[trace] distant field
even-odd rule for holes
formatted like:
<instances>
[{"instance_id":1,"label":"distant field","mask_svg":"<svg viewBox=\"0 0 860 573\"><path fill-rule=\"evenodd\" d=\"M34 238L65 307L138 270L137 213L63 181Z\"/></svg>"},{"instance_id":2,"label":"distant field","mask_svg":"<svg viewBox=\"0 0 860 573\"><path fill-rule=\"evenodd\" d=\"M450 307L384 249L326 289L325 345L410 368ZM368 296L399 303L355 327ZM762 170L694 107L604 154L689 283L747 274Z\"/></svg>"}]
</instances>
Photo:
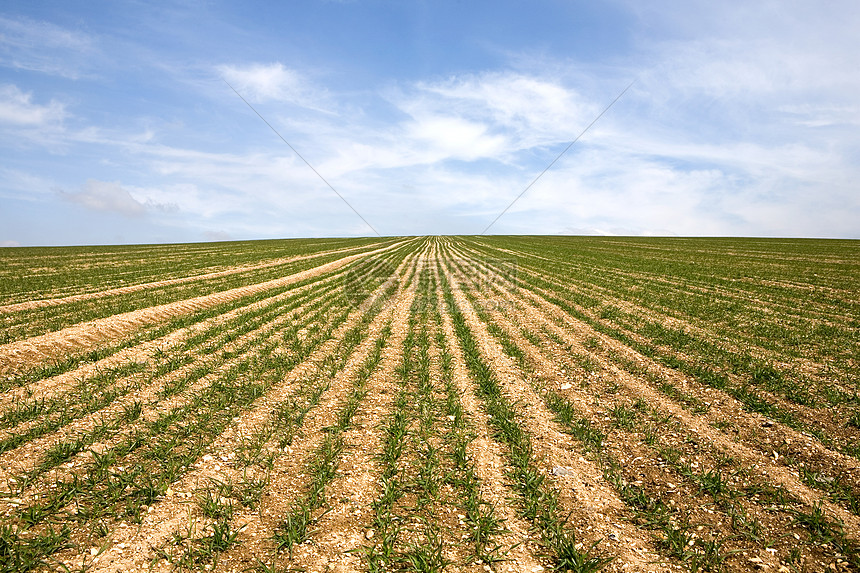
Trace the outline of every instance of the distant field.
<instances>
[{"instance_id":1,"label":"distant field","mask_svg":"<svg viewBox=\"0 0 860 573\"><path fill-rule=\"evenodd\" d=\"M583 237L428 237L415 238L298 240L122 247L0 249L0 571L474 571L860 571L860 241L816 240L595 238Z\"/></svg>"}]
</instances>

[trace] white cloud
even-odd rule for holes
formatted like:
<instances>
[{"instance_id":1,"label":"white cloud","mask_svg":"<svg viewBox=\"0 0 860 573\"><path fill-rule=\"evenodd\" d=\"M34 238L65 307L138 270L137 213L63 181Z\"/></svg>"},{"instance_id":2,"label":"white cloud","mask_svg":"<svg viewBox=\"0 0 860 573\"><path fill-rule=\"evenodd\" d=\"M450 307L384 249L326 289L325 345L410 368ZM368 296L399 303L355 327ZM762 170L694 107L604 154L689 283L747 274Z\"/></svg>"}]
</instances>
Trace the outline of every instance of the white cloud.
<instances>
[{"instance_id":1,"label":"white cloud","mask_svg":"<svg viewBox=\"0 0 860 573\"><path fill-rule=\"evenodd\" d=\"M94 211L111 212L118 213L130 217L138 217L144 215L146 211L146 206L137 200L117 182L107 182L90 179L82 186L81 192L69 193L58 189L59 196L67 201L79 204Z\"/></svg>"},{"instance_id":2,"label":"white cloud","mask_svg":"<svg viewBox=\"0 0 860 573\"><path fill-rule=\"evenodd\" d=\"M813 128L830 127L860 126L860 106L843 104L801 102L778 106L777 111L785 116L786 121L803 127Z\"/></svg>"},{"instance_id":3,"label":"white cloud","mask_svg":"<svg viewBox=\"0 0 860 573\"><path fill-rule=\"evenodd\" d=\"M451 157L471 160L486 158L501 161L518 160L517 154L525 150L571 140L587 123L596 111L575 90L550 77L541 77L509 71L462 75L437 82L418 82L402 92L387 96L399 109L412 119L404 126L407 146L411 138L425 139L429 136L442 143L434 149L449 149ZM443 155L436 160L447 159Z\"/></svg>"},{"instance_id":4,"label":"white cloud","mask_svg":"<svg viewBox=\"0 0 860 573\"><path fill-rule=\"evenodd\" d=\"M729 5L695 2L678 5L659 2L630 6L642 14L642 29L658 33L639 36L639 54L628 65L639 78L633 90L574 147L494 230L528 232L541 220L543 227L640 233L719 234L860 237L860 200L854 183L860 175L856 159L860 146L857 128L860 118L855 96L860 89L860 51L855 30L860 26L860 4L843 2L823 7L794 2Z\"/></svg>"},{"instance_id":5,"label":"white cloud","mask_svg":"<svg viewBox=\"0 0 860 573\"><path fill-rule=\"evenodd\" d=\"M309 122L291 121L292 130L299 130L326 156L319 166L325 174L354 176L357 172L385 169L400 169L444 163L450 161L473 162L486 160L500 165L523 162L523 154L536 149L549 160L550 155L540 148L570 141L593 117L595 106L587 102L573 89L552 78L543 78L515 72L494 72L453 77L437 82L415 82L398 89L388 89L380 94L400 112L396 119L380 126L365 118L354 123L339 122L330 125L319 121Z\"/></svg>"},{"instance_id":6,"label":"white cloud","mask_svg":"<svg viewBox=\"0 0 860 573\"><path fill-rule=\"evenodd\" d=\"M653 94L660 95L677 104L707 106L718 105L751 115L750 119L769 121L768 112L782 106L798 106L810 110L826 107L856 106L855 95L860 88L860 75L853 72L860 67L860 48L856 31L860 26L860 5L850 0L834 1L825 6L790 0L783 2L729 4L698 1L672 5L671 9L663 2L637 3L634 9L642 13L642 26L660 32L641 40L642 62L646 69L642 79Z\"/></svg>"},{"instance_id":7,"label":"white cloud","mask_svg":"<svg viewBox=\"0 0 860 573\"><path fill-rule=\"evenodd\" d=\"M413 147L424 148L428 151L433 161L453 159L468 161L484 158L495 158L507 147L505 137L488 133L489 126L462 118L449 116L428 116L415 119L404 131L404 141L411 143ZM422 161L428 161L428 157Z\"/></svg>"},{"instance_id":8,"label":"white cloud","mask_svg":"<svg viewBox=\"0 0 860 573\"><path fill-rule=\"evenodd\" d=\"M19 242L14 240L3 240L5 241L0 241L0 248L9 247L17 247L21 246Z\"/></svg>"},{"instance_id":9,"label":"white cloud","mask_svg":"<svg viewBox=\"0 0 860 573\"><path fill-rule=\"evenodd\" d=\"M69 193L61 190L56 191L59 197L68 202L79 204L90 210L102 212L115 213L128 217L142 217L149 211L164 212L171 212L177 210L177 206L173 203L163 203L150 200L141 201L136 198L118 182L111 182L89 179L82 187L81 191Z\"/></svg>"},{"instance_id":10,"label":"white cloud","mask_svg":"<svg viewBox=\"0 0 860 573\"><path fill-rule=\"evenodd\" d=\"M47 105L42 105L32 102L32 94L23 92L15 85L7 84L0 87L0 122L20 126L40 126L48 124L61 122L66 115L65 106L58 102L51 100Z\"/></svg>"},{"instance_id":11,"label":"white cloud","mask_svg":"<svg viewBox=\"0 0 860 573\"><path fill-rule=\"evenodd\" d=\"M252 103L275 102L287 102L318 111L327 111L328 93L313 84L310 79L295 70L287 68L280 61L269 64L256 63L243 66L231 65L222 65L217 67L218 73L243 97Z\"/></svg>"},{"instance_id":12,"label":"white cloud","mask_svg":"<svg viewBox=\"0 0 860 573\"><path fill-rule=\"evenodd\" d=\"M158 123L158 132L129 133L127 118L113 124L81 117L82 111L8 86L0 90L0 120L10 125L9 148L17 148L18 132L42 133L71 157L92 161L82 178L134 180L138 187L94 179L64 198L88 208L193 229L197 236L213 238L291 235L368 234L368 229L264 124L247 123L248 109L218 80L225 97L211 97L213 69L244 96L382 233L479 233L597 114L634 75L638 83L491 230L495 232L552 232L576 230L620 234L831 234L860 237L860 199L857 193L860 111L854 95L860 91L860 51L853 30L860 28L859 10L842 1L825 10L797 3L672 3L630 4L641 16L634 48L611 63L584 64L560 55L510 69L478 70L442 78L382 79L382 84L332 87L314 70L291 69L280 62L216 65L206 61L183 68L201 101L214 105L204 124L195 124L195 111L182 116L180 128ZM93 49L85 36L66 40L72 52ZM9 41L0 51L0 61L11 65ZM23 197L25 185L14 185L14 195ZM66 129L36 129L66 123ZM34 172L22 161L16 170Z\"/></svg>"},{"instance_id":13,"label":"white cloud","mask_svg":"<svg viewBox=\"0 0 860 573\"><path fill-rule=\"evenodd\" d=\"M16 19L0 16L0 64L8 67L40 72L74 79L80 77L83 69L89 67L88 60L91 60L95 51L95 43L90 36L80 31L67 29L45 21L38 21L24 18Z\"/></svg>"},{"instance_id":14,"label":"white cloud","mask_svg":"<svg viewBox=\"0 0 860 573\"><path fill-rule=\"evenodd\" d=\"M445 82L417 84L419 95L413 101L405 103L403 107L408 110L426 106L432 109L454 110L467 116L483 118L497 128L516 134L521 146L532 146L572 138L573 134L587 116L594 113L593 106L582 100L575 90L552 79L511 72L493 72L452 78Z\"/></svg>"},{"instance_id":15,"label":"white cloud","mask_svg":"<svg viewBox=\"0 0 860 573\"><path fill-rule=\"evenodd\" d=\"M655 67L492 229L496 232L554 232L577 228L615 234L783 234L812 233L811 220L826 228L821 217L804 216L803 210L816 207L804 198L822 192L833 198L852 183L846 173L857 173L845 151L856 136L831 141L823 148L803 123L809 115L826 115L835 125L844 126L850 106L807 103L803 92L779 91L786 107L765 118L756 116L761 95L769 89L756 71L769 57L752 49L747 67L721 62L718 49L693 50L682 67L668 54L660 54L664 67ZM500 71L413 83L383 93L402 115L382 124L360 117L351 123L295 119L290 123L300 151L313 145L313 163L382 232L478 232L502 210L608 102L586 97L559 76ZM285 150L283 155L266 154L251 161L235 160L229 168L204 161L195 168L208 172L207 181L235 189L254 189L254 198L287 209L276 197L279 184L286 185L292 198L317 189L324 196L330 194L306 167ZM859 231L849 216L839 217L838 234L856 237ZM692 79L685 72L697 68L724 71L709 85L705 74ZM858 202L847 195L839 212L860 214ZM789 112L796 119L791 126L782 121ZM719 114L710 108L718 96Z\"/></svg>"}]
</instances>

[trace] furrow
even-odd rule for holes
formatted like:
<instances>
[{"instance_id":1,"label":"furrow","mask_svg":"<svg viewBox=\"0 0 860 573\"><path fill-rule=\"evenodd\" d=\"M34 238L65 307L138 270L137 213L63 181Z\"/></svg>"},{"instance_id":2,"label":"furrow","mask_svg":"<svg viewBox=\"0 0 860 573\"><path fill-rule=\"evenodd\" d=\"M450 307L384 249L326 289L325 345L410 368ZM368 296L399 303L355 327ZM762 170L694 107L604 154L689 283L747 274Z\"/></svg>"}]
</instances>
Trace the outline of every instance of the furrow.
<instances>
[{"instance_id":1,"label":"furrow","mask_svg":"<svg viewBox=\"0 0 860 573\"><path fill-rule=\"evenodd\" d=\"M34 472L44 461L45 454L60 445L82 441L81 453L75 459L75 463L86 462L86 450L102 452L131 434L143 423L155 417L158 411L170 411L182 407L197 393L206 388L220 373L230 369L238 360L246 360L249 354L237 355L238 351L249 350L264 341L280 336L278 329L297 321L301 324L321 315L319 309L313 308L321 301L313 299L286 314L280 315L234 340L223 340L228 343L224 346L205 341L196 350L206 350L204 355L163 376L158 376L149 384L138 388L116 399L109 405L74 421L42 437L32 439L25 444L0 456L0 480L24 474L34 477ZM104 426L106 419L117 427L111 440L88 438L98 424ZM124 420L127 409L133 406L137 407L136 418L141 421L135 425L134 420ZM169 385L183 384L180 394L173 397L166 395ZM187 387L183 380L190 376L197 378ZM207 375L202 377L195 374L203 370L208 371ZM15 430L20 433L25 429L20 427ZM321 300L332 300L330 295ZM170 390L171 395L177 392Z\"/></svg>"},{"instance_id":2,"label":"furrow","mask_svg":"<svg viewBox=\"0 0 860 573\"><path fill-rule=\"evenodd\" d=\"M258 264L236 266L224 270L159 281L154 281L89 293L53 298L32 300L0 306L0 314L6 314L38 308L131 293L171 285L208 280L245 272L265 269L303 260L323 257L331 254L348 252L368 248L365 246L357 246L323 251L311 254L277 259Z\"/></svg>"},{"instance_id":3,"label":"furrow","mask_svg":"<svg viewBox=\"0 0 860 573\"><path fill-rule=\"evenodd\" d=\"M783 462L796 457L818 471L840 473L844 475L860 475L860 466L856 459L836 451L812 437L808 433L786 425L779 418L775 421L748 411L748 406L739 402L735 397L717 388L700 386L695 377L666 366L651 356L646 356L612 337L573 317L553 303L554 296L539 289L532 290L521 288L523 295L529 299L529 304L538 308L552 317L553 325L546 328L556 328L560 325L577 334L580 346L585 345L604 353L611 352L621 357L629 369L631 364L652 372L671 386L678 389L704 407L705 412L695 411L696 415L705 413L705 421L718 425L730 420L741 428L740 437L751 449L759 449L763 441L784 455ZM849 483L857 478L848 478Z\"/></svg>"},{"instance_id":4,"label":"furrow","mask_svg":"<svg viewBox=\"0 0 860 573\"><path fill-rule=\"evenodd\" d=\"M360 569L361 554L358 550L365 541L367 531L371 530L370 504L378 488L378 471L374 454L380 441L378 427L384 415L392 407L395 368L401 359L403 341L407 336L409 311L415 297L415 287L413 283L403 291L394 302L390 314L390 336L382 350L378 365L366 380L365 394L351 422L342 432L343 452L337 462L338 474L326 488L324 495L330 510L315 518L307 541L281 550L280 562L292 567L302 567L311 572L322 572L334 570L351 571Z\"/></svg>"},{"instance_id":5,"label":"furrow","mask_svg":"<svg viewBox=\"0 0 860 573\"><path fill-rule=\"evenodd\" d=\"M335 270L359 259L381 254L397 247L399 243L388 247L346 257L299 273L253 285L231 289L227 291L125 313L72 326L59 331L0 346L0 373L25 361L29 364L48 361L63 355L95 347L106 342L122 338L149 324L160 322L179 315L294 283Z\"/></svg>"},{"instance_id":6,"label":"furrow","mask_svg":"<svg viewBox=\"0 0 860 573\"><path fill-rule=\"evenodd\" d=\"M587 539L586 545L603 540L627 570L649 571L658 570L672 570L665 564L660 564L661 559L652 546L648 536L629 524L631 516L620 499L603 477L601 470L583 457L584 451L567 434L560 432L550 413L514 364L489 332L462 291L463 286L458 282L458 272L449 272L454 300L477 341L480 351L509 396L515 396L523 411L524 425L532 436L538 463L542 466L540 472L551 482L554 471L565 473L554 485L565 511L570 511L578 532Z\"/></svg>"},{"instance_id":7,"label":"furrow","mask_svg":"<svg viewBox=\"0 0 860 573\"><path fill-rule=\"evenodd\" d=\"M283 406L311 387L317 388L317 395L304 398L310 401L303 412L292 420L301 424L303 428L281 429L295 435L298 431L314 440L319 433L313 427L315 412L328 412L343 390L342 378L363 350L354 350L365 332L374 333L381 318L366 306L355 309L329 340L300 364L293 368L267 390L251 409L234 419L207 449L210 453L199 455L191 470L170 486L170 495L154 504L143 520L151 528L134 532L124 528L122 522L115 528L109 550L113 556L122 555L122 561L93 559L89 562L101 570L121 570L157 556L164 558L170 554L170 537L177 533L178 524L185 520L185 525L193 529L199 520L200 529L195 534L205 535L206 519L192 506L216 483L239 483L243 480L275 480L275 467L266 466L297 454L289 444L272 448L281 442L273 434L259 446L269 454L262 456L265 468L255 468L251 475L246 474L249 466L238 468L236 453L253 436L264 430L259 427L272 422L273 412L283 411ZM347 370L337 364L348 357ZM382 286L378 296L384 296L383 291L391 289ZM250 512L245 512L244 519L250 519ZM308 443L302 440L301 447Z\"/></svg>"}]
</instances>

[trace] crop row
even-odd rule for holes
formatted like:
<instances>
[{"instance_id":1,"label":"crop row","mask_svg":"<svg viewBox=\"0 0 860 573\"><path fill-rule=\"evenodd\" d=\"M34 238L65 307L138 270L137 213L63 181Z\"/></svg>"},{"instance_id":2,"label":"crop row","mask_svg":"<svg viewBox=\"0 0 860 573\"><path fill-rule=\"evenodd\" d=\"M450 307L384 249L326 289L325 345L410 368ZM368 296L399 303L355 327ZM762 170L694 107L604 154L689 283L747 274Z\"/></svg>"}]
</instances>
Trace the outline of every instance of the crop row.
<instances>
[{"instance_id":1,"label":"crop row","mask_svg":"<svg viewBox=\"0 0 860 573\"><path fill-rule=\"evenodd\" d=\"M587 392L575 392L572 380L552 389L545 389L547 406L596 454L609 480L616 484L621 496L637 504L663 511L669 506L657 496L636 492L634 485L662 480L640 466L631 474L630 462L663 464L676 472L665 477L665 482L677 494L679 482L687 481L692 489L680 497L692 501L692 508L707 507L694 496L710 492L726 513L719 522L748 523L761 542L769 530L771 535L787 535L797 523L814 524L809 545L818 548L823 540L829 542L830 558L844 561L846 553L856 558L856 539L848 540L840 517L856 525L856 520L843 511L830 518L822 507L822 499L841 501L847 509L856 515L856 499L850 472L842 472L842 480L818 472L819 467L832 473L833 455L811 466L801 460L780 458L774 449L772 460L763 455L751 460L769 465L778 461L801 470L787 480L789 487L771 487L774 472L760 469L748 458L733 457L726 447L730 441L717 434L713 443L700 454L703 429L699 423L684 431L662 433L657 429L678 429L673 423L677 408L667 416L664 404L674 402L699 415L707 411L711 404L683 392L647 368L648 354L640 354L635 361L616 350L601 349L608 342L596 321L583 324L577 320L577 340L570 338L570 314L562 320L546 312L546 299L539 305L518 305L507 310L521 316L532 316L541 308L543 324L531 322L503 330L484 315L507 352L526 371L561 374L567 379L576 376L582 389L591 389L597 381L605 389L592 392L591 401ZM671 543L677 556L701 566L703 561L713 567L735 551L748 552L751 548L721 549L724 544L738 539L730 532L702 541L689 535L691 517L673 520L662 518L661 543ZM608 441L609 429L635 431L651 449L632 456L626 454L637 449L629 442L613 446ZM508 291L500 290L503 273L496 269L489 273L495 280L482 280L477 284L493 286L496 291L483 301L522 296L522 292L508 285ZM726 501L753 498L773 512L758 519L750 518L748 510ZM557 392L559 387L579 395L579 409ZM799 547L787 544L787 563L801 560ZM542 353L550 356L536 361L540 367L525 360ZM810 495L801 482L818 488L822 493ZM812 551L806 560L829 559ZM607 449L626 453L616 458L607 455ZM642 392L642 381L658 391ZM607 367L615 380L603 381ZM701 516L695 529L701 530L706 516ZM518 285L527 289L530 285L525 278ZM765 545L774 550L774 540L766 540ZM714 392L705 399L719 401ZM783 510L783 517L776 517L776 508ZM757 450L768 442L753 443ZM496 320L508 322L500 313ZM757 473L761 474L757 481L750 478ZM739 488L733 487L732 482L743 483ZM513 336L519 339L519 344L511 342ZM775 449L786 445L773 443ZM742 447L733 450L748 453ZM792 495L790 488L801 495Z\"/></svg>"},{"instance_id":2,"label":"crop row","mask_svg":"<svg viewBox=\"0 0 860 573\"><path fill-rule=\"evenodd\" d=\"M266 262L336 250L366 247L382 244L378 239L333 239L329 240L288 240L171 245L98 247L16 248L4 249L0 258L0 306L54 297L71 296L151 282L183 278L247 266L257 266Z\"/></svg>"},{"instance_id":3,"label":"crop row","mask_svg":"<svg viewBox=\"0 0 860 573\"><path fill-rule=\"evenodd\" d=\"M102 416L89 432L78 433L73 441L61 440L45 452L40 463L23 474L8 478L12 496L8 502L10 525L3 527L4 543L12 547L10 559L17 569L26 569L44 562L44 558L73 544L80 545L108 532L106 523L116 515L136 521L156 497L163 496L171 484L197 460L207 445L224 431L235 415L264 395L288 371L325 340L346 316L347 307L332 314L332 304L342 297L332 295L331 288L311 293L318 303L295 299L293 307L305 303L300 314L292 317L281 313L290 308L276 308L261 317L241 317L248 335L226 323L212 329L215 340L194 340L190 343L202 347L201 355L215 357L206 361L195 360L182 376L172 376L176 367L182 368L189 349L180 349L171 356L155 355L150 370L156 379L169 378L153 396L152 404L135 400L121 409L115 418ZM46 406L44 423L30 427L44 433L69 422L68 409L51 407L41 400L39 406ZM346 340L356 344L370 314L344 336ZM103 408L106 399L103 394L91 409L87 403L80 414ZM61 516L64 523L60 529L54 525ZM17 403L9 413L22 412ZM88 448L83 459L75 456ZM66 464L58 471L58 465L71 458ZM264 327L274 319L274 328ZM65 396L74 399L75 391ZM231 348L220 348L226 342Z\"/></svg>"},{"instance_id":4,"label":"crop row","mask_svg":"<svg viewBox=\"0 0 860 573\"><path fill-rule=\"evenodd\" d=\"M352 254L352 249L333 252L326 251L310 256L298 256L246 269L241 267L219 272L217 276L188 276L177 279L142 285L147 288L130 288L93 294L80 300L74 297L58 300L60 304L40 305L9 310L0 309L0 318L4 334L0 344L55 331L77 323L134 311L139 309L221 292L234 288L255 284L303 271L340 258L347 254Z\"/></svg>"}]
</instances>

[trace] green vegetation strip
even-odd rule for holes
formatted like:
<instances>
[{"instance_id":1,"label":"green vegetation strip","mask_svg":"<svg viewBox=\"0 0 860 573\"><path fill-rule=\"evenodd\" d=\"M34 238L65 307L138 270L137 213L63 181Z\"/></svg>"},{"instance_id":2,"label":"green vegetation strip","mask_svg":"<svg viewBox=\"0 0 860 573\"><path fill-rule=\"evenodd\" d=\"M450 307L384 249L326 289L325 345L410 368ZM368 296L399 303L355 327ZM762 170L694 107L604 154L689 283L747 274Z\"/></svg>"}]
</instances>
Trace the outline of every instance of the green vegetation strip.
<instances>
[{"instance_id":1,"label":"green vegetation strip","mask_svg":"<svg viewBox=\"0 0 860 573\"><path fill-rule=\"evenodd\" d=\"M857 515L860 508L860 497L851 477L847 474L831 476L809 469L788 455L782 458L784 462L797 468L805 484L826 492L832 501L839 504ZM647 379L661 392L696 415L707 412L709 406L696 397L684 393L667 381L632 359L610 350L604 350L605 354L623 369L638 377ZM493 323L487 314L482 312L479 304L476 309L491 331L499 340L509 355L520 362L521 366L525 368L521 351L507 340L505 335ZM587 371L594 369L587 356L576 355L565 342L547 330L544 334L561 346ZM520 330L522 335L538 347L542 347L543 343L537 334L521 326ZM510 295L496 282L485 283L491 290L493 295L505 298ZM520 300L516 302L520 311L526 311ZM591 349L597 348L596 340ZM473 295L467 294L474 303Z\"/></svg>"},{"instance_id":2,"label":"green vegetation strip","mask_svg":"<svg viewBox=\"0 0 860 573\"><path fill-rule=\"evenodd\" d=\"M582 309L582 301L572 301L561 295L562 288L557 284L535 276L525 278L520 274L519 283L539 292L539 296L601 333L611 337L643 355L667 367L686 374L706 386L724 391L743 404L748 411L760 413L796 430L815 436L824 445L860 459L860 443L837 443L832 436L812 425L797 419L793 413L786 411L760 394L756 388L766 380L774 380L781 375L772 367L755 360L735 355L712 344L706 344L711 353L693 354L693 358L684 358L682 354L668 353L662 349L661 343L673 345L674 349L680 352L686 345L687 335L654 341L646 337L647 342L637 340L618 328L612 326L599 318L595 318ZM733 367L732 372L745 372L750 376L747 382L736 383L724 372L713 365L718 363L729 361ZM652 329L666 329L652 321Z\"/></svg>"},{"instance_id":3,"label":"green vegetation strip","mask_svg":"<svg viewBox=\"0 0 860 573\"><path fill-rule=\"evenodd\" d=\"M7 547L10 561L22 563L18 571L26 571L45 563L45 558L70 545L73 531L66 525L58 532L51 521L91 523L90 535L106 534L104 520L117 516L139 521L143 508L163 496L169 485L184 474L212 442L240 414L300 362L303 356L275 354L279 341L270 341L262 344L252 355L232 364L207 387L192 397L185 405L161 414L112 448L95 456L84 472L56 482L44 499L19 510L15 528L4 529L0 545ZM341 351L347 353L363 339L365 330L375 314L373 309L362 317L360 323L348 331L341 343ZM23 477L15 481L22 492L30 483ZM337 324L332 324L316 343L324 341ZM390 296L396 286L390 285L383 296ZM308 346L304 357L312 351ZM71 514L64 510L74 508Z\"/></svg>"},{"instance_id":4,"label":"green vegetation strip","mask_svg":"<svg viewBox=\"0 0 860 573\"><path fill-rule=\"evenodd\" d=\"M396 238L382 240L361 238L321 240L296 239L195 244L135 246L20 248L3 250L0 254L0 305L7 305L15 302L95 292L138 284L186 277L274 260L309 255L336 249L350 249L350 254L382 247L397 242Z\"/></svg>"},{"instance_id":5,"label":"green vegetation strip","mask_svg":"<svg viewBox=\"0 0 860 573\"><path fill-rule=\"evenodd\" d=\"M304 271L342 258L347 255L335 253L314 258L295 261L269 269L257 270L192 283L171 285L98 299L73 302L56 306L34 309L0 316L6 343L58 330L82 322L207 295L214 294L279 278Z\"/></svg>"},{"instance_id":6,"label":"green vegetation strip","mask_svg":"<svg viewBox=\"0 0 860 573\"><path fill-rule=\"evenodd\" d=\"M476 341L468 327L461 311L457 307L449 285L443 284L446 302L451 310L453 323L467 367L477 383L479 394L483 400L495 437L507 445L507 457L511 467L508 475L519 495L521 515L533 523L541 536L542 542L550 551L555 569L561 571L596 571L612 560L591 554L597 543L584 550L578 549L575 532L566 526L566 520L561 514L557 494L545 481L545 477L532 465L534 452L530 436L519 421L521 417L504 395L492 369L483 360Z\"/></svg>"},{"instance_id":7,"label":"green vegetation strip","mask_svg":"<svg viewBox=\"0 0 860 573\"><path fill-rule=\"evenodd\" d=\"M688 462L681 461L681 454L675 449L656 445L654 427L660 427L664 435L669 430L683 434L683 429L669 416L662 416L640 400L631 409L619 403L607 410L617 428L630 432L642 426L641 413L649 412L653 418L651 427L645 430L646 444L654 450L654 456L667 460L676 475L698 489L699 494L708 493L737 533L734 537L707 540L692 534L693 527L687 516L679 515L680 507L671 507L648 495L643 488L632 485L624 478L621 464L609 454L604 446L606 435L581 416L573 404L557 391L535 386L535 391L542 395L546 405L556 416L556 420L572 435L579 439L601 464L605 476L615 487L622 498L646 527L660 531L658 546L693 570L720 571L727 557L736 552L725 549L724 544L735 539L744 539L759 546L767 542L761 538L761 525L735 500L756 498L757 503L783 508L794 517L794 521L810 529L812 544L830 544L834 551L856 566L860 561L860 554L855 544L848 539L841 524L826 517L818 504L808 508L781 488L763 488L753 485L742 491L730 485L717 468L707 471L697 470ZM537 376L528 357L483 308L475 293L466 290L466 295L479 317L507 354L531 377ZM688 436L686 442L695 445L697 441ZM846 493L841 487L838 491L843 497ZM731 460L721 460L724 465ZM761 495L769 492L775 495ZM543 346L537 341L538 348Z\"/></svg>"},{"instance_id":8,"label":"green vegetation strip","mask_svg":"<svg viewBox=\"0 0 860 573\"><path fill-rule=\"evenodd\" d=\"M121 350L133 347L145 342L155 340L182 328L188 327L225 313L271 299L288 292L317 283L322 286L328 281L336 281L345 271L339 270L320 276L311 278L280 288L259 293L214 306L208 309L174 317L162 325L140 331L116 344L110 344L98 349L72 355L60 360L55 360L51 364L28 369L14 375L8 375L0 379L0 392L68 372L82 365L100 360L110 356Z\"/></svg>"},{"instance_id":9,"label":"green vegetation strip","mask_svg":"<svg viewBox=\"0 0 860 573\"><path fill-rule=\"evenodd\" d=\"M314 524L321 516L318 511L325 502L325 487L336 477L341 455L345 445L343 433L351 427L352 418L367 393L367 382L378 366L382 357L382 351L391 333L390 322L382 330L369 355L362 364L354 381L352 390L341 406L335 424L325 429L326 433L321 445L317 448L307 469L310 480L304 494L293 502L289 511L274 535L278 550L288 550L291 558L293 546L304 541L309 535Z\"/></svg>"}]
</instances>

